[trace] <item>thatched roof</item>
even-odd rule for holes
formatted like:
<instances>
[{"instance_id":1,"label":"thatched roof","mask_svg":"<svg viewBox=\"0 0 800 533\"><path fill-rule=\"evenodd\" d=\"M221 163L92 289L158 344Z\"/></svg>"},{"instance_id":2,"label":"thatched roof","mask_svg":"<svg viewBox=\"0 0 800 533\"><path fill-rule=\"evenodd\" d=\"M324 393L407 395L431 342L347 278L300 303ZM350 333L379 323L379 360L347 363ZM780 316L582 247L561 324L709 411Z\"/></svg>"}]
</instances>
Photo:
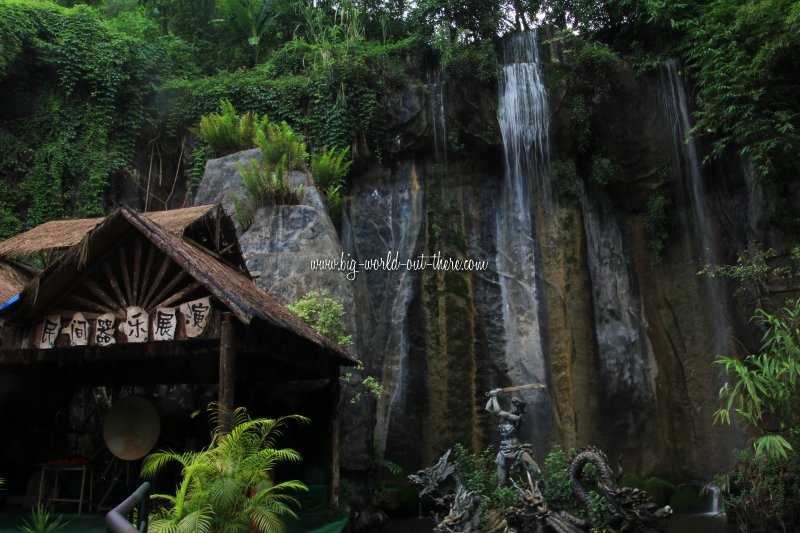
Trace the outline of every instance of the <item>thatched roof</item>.
<instances>
[{"instance_id":1,"label":"thatched roof","mask_svg":"<svg viewBox=\"0 0 800 533\"><path fill-rule=\"evenodd\" d=\"M28 267L12 261L0 259L0 306L1 306L20 293L27 283L36 275L36 271Z\"/></svg>"},{"instance_id":2,"label":"thatched roof","mask_svg":"<svg viewBox=\"0 0 800 533\"><path fill-rule=\"evenodd\" d=\"M233 268L168 228L179 229L205 208L205 212L218 206L202 206L178 211L175 215L147 213L140 214L126 207L120 207L103 219L57 261L34 278L23 290L18 301L5 310L0 310L0 318L12 316L33 319L45 312L50 304L78 281L84 270L100 259L132 230L137 231L197 281L236 316L244 324L262 323L294 335L313 350L326 352L335 358L339 364L352 365L359 361L326 337L319 334L262 290L244 273ZM166 227L159 224L159 220L165 221Z\"/></svg>"},{"instance_id":3,"label":"thatched roof","mask_svg":"<svg viewBox=\"0 0 800 533\"><path fill-rule=\"evenodd\" d=\"M92 229L105 220L104 218L88 218L90 219L57 220L44 223L30 230L15 236L0 243L0 256L7 257L23 257L39 253L45 253L55 250L65 250L79 243ZM189 226L215 210L218 206L213 204L166 211L147 212L142 215L155 222L168 231L179 235Z\"/></svg>"}]
</instances>

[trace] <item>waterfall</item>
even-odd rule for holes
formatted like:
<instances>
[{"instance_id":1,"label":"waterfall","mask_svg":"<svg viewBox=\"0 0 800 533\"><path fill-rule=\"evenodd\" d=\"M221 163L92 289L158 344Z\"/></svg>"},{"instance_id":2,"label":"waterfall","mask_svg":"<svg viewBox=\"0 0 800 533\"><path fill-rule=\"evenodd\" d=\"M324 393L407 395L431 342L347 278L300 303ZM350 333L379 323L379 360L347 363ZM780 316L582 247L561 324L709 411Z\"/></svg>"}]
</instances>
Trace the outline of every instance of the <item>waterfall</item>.
<instances>
[{"instance_id":1,"label":"waterfall","mask_svg":"<svg viewBox=\"0 0 800 533\"><path fill-rule=\"evenodd\" d=\"M723 511L721 493L721 489L716 485L712 485L707 486L707 490L711 495L710 509L706 514L716 515L720 515Z\"/></svg>"},{"instance_id":2,"label":"waterfall","mask_svg":"<svg viewBox=\"0 0 800 533\"><path fill-rule=\"evenodd\" d=\"M501 290L505 336L505 358L509 385L548 381L541 339L540 306L536 276L537 263L536 226L536 210L547 206L550 196L547 182L548 150L548 113L547 96L542 76L535 30L511 36L503 44L503 64L499 90L498 117L503 140L505 160L505 173L500 196L496 210L497 269ZM526 400L534 399L536 405L530 406L527 412L541 415L546 398L542 393L528 396Z\"/></svg>"},{"instance_id":3,"label":"waterfall","mask_svg":"<svg viewBox=\"0 0 800 533\"><path fill-rule=\"evenodd\" d=\"M643 305L629 252L626 248L621 225L612 212L602 206L606 200L601 191L586 192L582 187L582 207L587 246L587 257L592 289L592 301L594 312L594 330L599 361L600 381L604 390L607 411L623 410L629 414L625 417L615 417L610 428L615 435L641 438L645 432L653 429L650 425L656 389L657 366L652 346L646 330Z\"/></svg>"},{"instance_id":4,"label":"waterfall","mask_svg":"<svg viewBox=\"0 0 800 533\"><path fill-rule=\"evenodd\" d=\"M440 68L432 68L428 70L426 87L428 110L434 141L435 159L440 174L446 176L447 172L447 144L446 113L444 94L445 83L443 73Z\"/></svg>"},{"instance_id":5,"label":"waterfall","mask_svg":"<svg viewBox=\"0 0 800 533\"><path fill-rule=\"evenodd\" d=\"M720 257L714 223L708 205L703 173L696 144L690 133L691 128L689 104L677 59L671 59L665 63L660 80L659 87L663 108L671 129L672 145L671 159L673 172L682 203L690 207L685 222L687 226L687 234L692 236L695 256L701 264L719 264ZM713 349L716 354L730 353L732 329L727 314L727 297L720 282L704 277L702 281L707 318L713 329Z\"/></svg>"}]
</instances>

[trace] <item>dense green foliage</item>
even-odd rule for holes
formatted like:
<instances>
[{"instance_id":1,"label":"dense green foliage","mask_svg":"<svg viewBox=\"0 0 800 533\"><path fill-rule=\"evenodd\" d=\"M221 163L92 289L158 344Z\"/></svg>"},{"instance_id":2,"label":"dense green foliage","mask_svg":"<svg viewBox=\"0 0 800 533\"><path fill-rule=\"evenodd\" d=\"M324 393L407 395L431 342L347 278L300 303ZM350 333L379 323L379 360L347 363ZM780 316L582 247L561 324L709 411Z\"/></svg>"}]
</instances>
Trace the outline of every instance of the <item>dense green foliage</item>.
<instances>
[{"instance_id":1,"label":"dense green foliage","mask_svg":"<svg viewBox=\"0 0 800 533\"><path fill-rule=\"evenodd\" d=\"M755 457L751 451L740 454L738 463L731 472L718 480L727 494L724 501L726 514L731 522L737 525L740 530L754 532L797 531L800 526L800 508L797 504L800 499L800 454L792 451L786 458L764 457ZM800 439L795 435L791 440L795 450L800 444Z\"/></svg>"},{"instance_id":2,"label":"dense green foliage","mask_svg":"<svg viewBox=\"0 0 800 533\"><path fill-rule=\"evenodd\" d=\"M310 168L315 184L325 197L329 213L334 216L339 213L348 197L343 194L346 183L347 174L352 164L352 160L344 160L348 157L349 148L338 149L336 146L330 149L325 145L320 152L312 154Z\"/></svg>"},{"instance_id":3,"label":"dense green foliage","mask_svg":"<svg viewBox=\"0 0 800 533\"><path fill-rule=\"evenodd\" d=\"M0 208L0 237L57 217L69 214L98 215L104 212L104 197L112 177L126 171L134 157L138 142L153 126L149 108L171 60L166 47L156 39L157 30L154 24L136 11L110 21L102 18L98 12L86 6L64 9L48 2L5 0L0 3L0 33L2 40L0 60L0 186L5 191Z\"/></svg>"},{"instance_id":4,"label":"dense green foliage","mask_svg":"<svg viewBox=\"0 0 800 533\"><path fill-rule=\"evenodd\" d=\"M308 489L298 481L284 481L276 484L274 469L283 462L300 462L300 455L292 449L275 448L288 422L309 423L307 418L295 415L272 419L252 419L242 407L233 412L233 429L228 433L215 433L209 446L201 451L180 453L164 450L148 455L142 464L142 475L153 477L168 464L176 463L182 467L182 477L175 495L155 494L151 498L167 502L150 521L150 531L164 533L178 531L229 533L274 532L282 530L287 519L296 518L294 507L300 504L291 493Z\"/></svg>"},{"instance_id":5,"label":"dense green foliage","mask_svg":"<svg viewBox=\"0 0 800 533\"><path fill-rule=\"evenodd\" d=\"M239 115L230 101L223 98L220 102L220 112L208 114L201 117L197 131L198 139L208 145L213 151L215 156L222 156L255 147L260 134L262 137L268 125L268 117L251 111Z\"/></svg>"},{"instance_id":6,"label":"dense green foliage","mask_svg":"<svg viewBox=\"0 0 800 533\"><path fill-rule=\"evenodd\" d=\"M472 454L461 444L456 444L453 448L453 459L458 466L466 486L468 490L480 492L484 497L481 501L481 507L485 510L495 509L500 510L507 508L517 501L517 490L511 485L499 487L496 460L497 451L493 446L489 446L479 454Z\"/></svg>"},{"instance_id":7,"label":"dense green foliage","mask_svg":"<svg viewBox=\"0 0 800 533\"><path fill-rule=\"evenodd\" d=\"M332 297L328 289L320 291L312 291L308 293L301 299L287 307L315 330L331 339L342 347L349 347L352 343L352 337L347 334L344 306ZM381 383L373 376L365 373L365 367L360 363L352 369L342 374L341 378L349 403L354 404L360 402L364 394L369 395L376 399L381 397L385 392Z\"/></svg>"},{"instance_id":8,"label":"dense green foliage","mask_svg":"<svg viewBox=\"0 0 800 533\"><path fill-rule=\"evenodd\" d=\"M352 345L352 337L347 332L344 320L344 306L332 297L328 290L308 292L302 299L286 307L297 315L318 332L326 336L341 346L346 347Z\"/></svg>"},{"instance_id":9,"label":"dense green foliage","mask_svg":"<svg viewBox=\"0 0 800 533\"><path fill-rule=\"evenodd\" d=\"M779 315L773 315L763 310L758 310L756 317L766 328L759 353L750 355L743 360L720 355L716 360L732 378L732 382L725 383L718 392L724 406L715 413L715 420L730 424L732 411L748 424L757 430L760 435L754 442L755 458L766 456L773 459L786 458L789 452L797 453L790 444L790 439L800 434L800 299L793 306L783 308Z\"/></svg>"},{"instance_id":10,"label":"dense green foliage","mask_svg":"<svg viewBox=\"0 0 800 533\"><path fill-rule=\"evenodd\" d=\"M307 158L306 145L284 120L280 124L266 123L266 129L256 131L256 142L262 152L265 165L272 167L281 164L287 169L291 170L303 168Z\"/></svg>"},{"instance_id":11,"label":"dense green foliage","mask_svg":"<svg viewBox=\"0 0 800 533\"><path fill-rule=\"evenodd\" d=\"M497 75L496 54L498 35L546 23L556 30L555 42L565 44L566 97L577 154L576 175L602 184L610 175L595 134L598 111L615 91L613 81L623 59L650 68L670 56L681 56L697 96L696 135L706 137L715 157L731 146L747 156L759 174L783 188L796 177L800 126L797 104L800 2L787 0L706 0L686 4L641 0L553 0L536 2L528 0L425 0L412 5L396 0L327 2L256 0L132 0L96 1L70 8L72 1L0 0L0 184L7 192L0 200L0 238L51 218L103 213L130 181L156 199L150 181L161 183L164 175L184 177L188 190L199 181L206 158L250 145L248 127L257 128L266 115L300 135L310 151L319 153L324 146L350 147L351 158L383 158L387 148L386 126L414 67L411 56L436 60L452 77L470 76L489 84ZM231 119L228 140L208 138L206 124L222 99L247 113ZM342 189L330 186L329 204L342 200ZM165 206L181 200L171 193L158 198Z\"/></svg>"},{"instance_id":12,"label":"dense green foliage","mask_svg":"<svg viewBox=\"0 0 800 533\"><path fill-rule=\"evenodd\" d=\"M234 206L235 214L241 228L246 231L252 224L255 210L261 207L277 205L296 205L300 203L304 195L303 187L296 187L289 181L287 161L285 155L275 164L250 160L249 164L242 165L237 163L237 168L242 177L247 194L246 199L240 199L236 193L231 193L231 198Z\"/></svg>"}]
</instances>

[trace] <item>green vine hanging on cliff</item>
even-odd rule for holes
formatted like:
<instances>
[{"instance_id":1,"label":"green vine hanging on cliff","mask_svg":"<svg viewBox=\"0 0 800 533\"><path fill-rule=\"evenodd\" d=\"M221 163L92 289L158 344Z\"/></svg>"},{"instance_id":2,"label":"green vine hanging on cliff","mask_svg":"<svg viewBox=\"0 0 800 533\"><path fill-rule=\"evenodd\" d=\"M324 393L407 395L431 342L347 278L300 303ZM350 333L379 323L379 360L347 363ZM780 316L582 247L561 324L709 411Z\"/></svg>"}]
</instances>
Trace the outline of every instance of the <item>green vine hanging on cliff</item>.
<instances>
[{"instance_id":1,"label":"green vine hanging on cliff","mask_svg":"<svg viewBox=\"0 0 800 533\"><path fill-rule=\"evenodd\" d=\"M0 213L0 236L52 219L69 215L94 216L104 213L106 194L113 177L125 175L134 156L140 134L149 122L149 104L168 64L165 51L154 38L158 30L142 16L107 22L92 9L85 6L65 9L49 3L6 0L0 2L0 32L8 44L0 55L0 121L3 125L0 171L8 187L17 190L15 212L24 222L20 228L19 219L4 209Z\"/></svg>"}]
</instances>

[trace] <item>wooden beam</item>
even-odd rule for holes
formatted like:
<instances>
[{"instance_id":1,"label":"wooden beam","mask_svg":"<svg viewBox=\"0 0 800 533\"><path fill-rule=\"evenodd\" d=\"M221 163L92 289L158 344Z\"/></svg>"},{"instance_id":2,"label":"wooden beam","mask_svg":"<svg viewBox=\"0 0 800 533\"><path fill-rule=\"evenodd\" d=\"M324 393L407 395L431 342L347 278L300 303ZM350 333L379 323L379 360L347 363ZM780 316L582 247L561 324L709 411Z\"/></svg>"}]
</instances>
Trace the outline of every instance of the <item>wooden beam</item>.
<instances>
[{"instance_id":1,"label":"wooden beam","mask_svg":"<svg viewBox=\"0 0 800 533\"><path fill-rule=\"evenodd\" d=\"M235 316L230 313L224 313L222 318L220 344L219 365L219 388L218 397L219 411L217 433L219 435L227 434L232 428L232 414L234 407L236 363L236 339Z\"/></svg>"},{"instance_id":2,"label":"wooden beam","mask_svg":"<svg viewBox=\"0 0 800 533\"><path fill-rule=\"evenodd\" d=\"M128 268L127 262L127 258L123 243L119 246L118 251L120 271L127 300L130 304L134 304Z\"/></svg>"},{"instance_id":3,"label":"wooden beam","mask_svg":"<svg viewBox=\"0 0 800 533\"><path fill-rule=\"evenodd\" d=\"M157 302L162 300L165 296L187 276L186 271L181 269L171 281L152 299L153 302ZM149 311L148 312L152 310L152 307L148 301L148 306L144 308Z\"/></svg>"},{"instance_id":4,"label":"wooden beam","mask_svg":"<svg viewBox=\"0 0 800 533\"><path fill-rule=\"evenodd\" d=\"M141 301L142 306L144 305L146 296L150 293L149 288L149 281L152 268L156 253L156 248L152 245L148 247L148 253L140 287Z\"/></svg>"},{"instance_id":5,"label":"wooden beam","mask_svg":"<svg viewBox=\"0 0 800 533\"><path fill-rule=\"evenodd\" d=\"M153 280L153 282L148 291L142 303L142 308L148 309L150 301L164 276L171 262L170 258L164 254L163 256L162 263Z\"/></svg>"},{"instance_id":6,"label":"wooden beam","mask_svg":"<svg viewBox=\"0 0 800 533\"><path fill-rule=\"evenodd\" d=\"M120 305L123 310L127 307L128 303L125 297L122 292L118 282L114 274L108 261L104 261L102 265L103 270L109 283L118 299Z\"/></svg>"},{"instance_id":7,"label":"wooden beam","mask_svg":"<svg viewBox=\"0 0 800 533\"><path fill-rule=\"evenodd\" d=\"M329 508L333 510L338 510L339 504L340 462L340 447L341 435L340 422L341 400L341 391L338 367L337 368L336 376L331 378L329 383L330 395L329 403L330 407L329 419L330 429L330 467L328 493Z\"/></svg>"},{"instance_id":8,"label":"wooden beam","mask_svg":"<svg viewBox=\"0 0 800 533\"><path fill-rule=\"evenodd\" d=\"M112 297L105 292L95 281L89 278L86 278L83 284L89 292L98 298L106 306L113 309L117 308L124 313L125 308L121 306L119 302L115 302Z\"/></svg>"},{"instance_id":9,"label":"wooden beam","mask_svg":"<svg viewBox=\"0 0 800 533\"><path fill-rule=\"evenodd\" d=\"M102 313L115 313L115 310L107 307L99 303L82 297L75 294L71 294L68 299L68 300L80 305L86 306Z\"/></svg>"},{"instance_id":10,"label":"wooden beam","mask_svg":"<svg viewBox=\"0 0 800 533\"><path fill-rule=\"evenodd\" d=\"M139 280L141 271L142 255L142 237L136 237L134 245L134 259L133 268L132 287L133 301L134 305L141 305L141 301L139 297L140 289L140 284Z\"/></svg>"},{"instance_id":11,"label":"wooden beam","mask_svg":"<svg viewBox=\"0 0 800 533\"><path fill-rule=\"evenodd\" d=\"M194 280L182 289L166 299L157 305L153 305L153 308L165 307L170 305L180 300L197 289L203 285L199 281Z\"/></svg>"}]
</instances>

